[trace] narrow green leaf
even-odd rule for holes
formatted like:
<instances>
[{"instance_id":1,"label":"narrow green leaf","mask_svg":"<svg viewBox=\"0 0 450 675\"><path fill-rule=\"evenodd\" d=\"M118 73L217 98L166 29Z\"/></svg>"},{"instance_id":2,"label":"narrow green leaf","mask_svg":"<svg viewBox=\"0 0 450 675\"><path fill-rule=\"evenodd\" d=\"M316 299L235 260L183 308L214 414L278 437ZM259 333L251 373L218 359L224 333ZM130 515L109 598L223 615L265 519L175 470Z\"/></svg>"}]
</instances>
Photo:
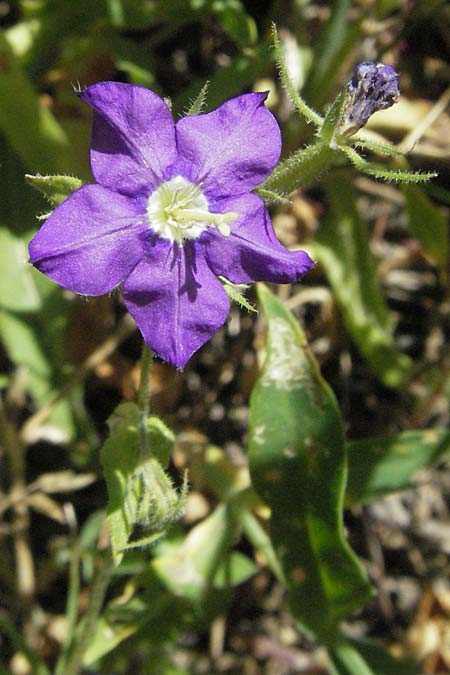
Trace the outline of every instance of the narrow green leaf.
<instances>
[{"instance_id":1,"label":"narrow green leaf","mask_svg":"<svg viewBox=\"0 0 450 675\"><path fill-rule=\"evenodd\" d=\"M349 505L367 501L390 493L412 487L411 479L417 471L430 467L445 453L450 451L450 432L444 429L428 429L430 430L407 431L391 437L373 438L348 442L349 471L346 495Z\"/></svg>"},{"instance_id":2,"label":"narrow green leaf","mask_svg":"<svg viewBox=\"0 0 450 675\"><path fill-rule=\"evenodd\" d=\"M360 37L362 17L353 22L350 21L351 0L336 0L332 5L331 15L321 32L319 38L316 42L310 72L303 91L304 98L312 105L320 106L331 98L333 88L339 73L340 67L343 63Z\"/></svg>"},{"instance_id":3,"label":"narrow green leaf","mask_svg":"<svg viewBox=\"0 0 450 675\"><path fill-rule=\"evenodd\" d=\"M251 417L249 437L249 458L252 481L256 490L271 508L271 538L287 581L288 597L293 615L305 628L326 642L333 639L338 623L370 597L369 585L362 567L344 539L342 518L346 468L346 454L343 424L333 393L321 377L317 364L306 343L306 338L294 318L268 290L260 286L259 296L268 325L266 362L251 395Z\"/></svg>"},{"instance_id":4,"label":"narrow green leaf","mask_svg":"<svg viewBox=\"0 0 450 675\"><path fill-rule=\"evenodd\" d=\"M360 218L356 205L356 195L347 174L335 173L327 183L330 200L330 210L327 217L322 220L314 242L314 253L326 273L343 316L347 328L362 354L366 357L376 373L387 386L396 387L400 386L410 371L411 363L407 357L398 352L392 336L387 309L382 295L376 269L369 247L369 234L366 222Z\"/></svg>"},{"instance_id":5,"label":"narrow green leaf","mask_svg":"<svg viewBox=\"0 0 450 675\"><path fill-rule=\"evenodd\" d=\"M426 255L444 272L448 263L449 251L449 237L447 217L433 204L420 187L413 185L405 185L402 189L406 201L405 204L409 219L409 229L412 236L419 240Z\"/></svg>"},{"instance_id":6,"label":"narrow green leaf","mask_svg":"<svg viewBox=\"0 0 450 675\"><path fill-rule=\"evenodd\" d=\"M186 112L186 115L195 115L201 113L205 105L206 101L207 93L208 91L209 81L206 81L202 88L200 90L198 94L192 102Z\"/></svg>"},{"instance_id":7,"label":"narrow green leaf","mask_svg":"<svg viewBox=\"0 0 450 675\"><path fill-rule=\"evenodd\" d=\"M61 175L43 176L26 174L25 179L35 188L43 194L52 206L57 206L67 198L72 193L83 185L83 180L72 176Z\"/></svg>"},{"instance_id":8,"label":"narrow green leaf","mask_svg":"<svg viewBox=\"0 0 450 675\"><path fill-rule=\"evenodd\" d=\"M231 301L235 302L241 307L246 309L250 312L256 313L257 311L255 307L246 299L243 293L249 286L245 284L233 284L223 277L219 277L223 285L224 289Z\"/></svg>"},{"instance_id":9,"label":"narrow green leaf","mask_svg":"<svg viewBox=\"0 0 450 675\"><path fill-rule=\"evenodd\" d=\"M348 640L341 639L334 647L329 650L329 655L335 671L341 675L380 675L373 671L361 655Z\"/></svg>"},{"instance_id":10,"label":"narrow green leaf","mask_svg":"<svg viewBox=\"0 0 450 675\"><path fill-rule=\"evenodd\" d=\"M341 118L343 105L345 101L345 95L341 92L331 104L327 110L324 122L320 131L320 136L327 145L332 142L335 135Z\"/></svg>"}]
</instances>

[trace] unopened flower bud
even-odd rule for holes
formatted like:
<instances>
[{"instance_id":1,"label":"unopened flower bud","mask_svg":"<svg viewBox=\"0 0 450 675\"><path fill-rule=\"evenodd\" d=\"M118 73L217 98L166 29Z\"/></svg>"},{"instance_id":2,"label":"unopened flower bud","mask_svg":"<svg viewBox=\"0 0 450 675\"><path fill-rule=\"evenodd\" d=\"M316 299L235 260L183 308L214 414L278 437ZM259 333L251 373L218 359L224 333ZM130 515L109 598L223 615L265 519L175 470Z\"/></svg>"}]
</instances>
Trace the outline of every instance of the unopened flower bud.
<instances>
[{"instance_id":1,"label":"unopened flower bud","mask_svg":"<svg viewBox=\"0 0 450 675\"><path fill-rule=\"evenodd\" d=\"M380 63L364 62L356 66L352 78L347 86L347 99L344 106L340 130L342 134L348 136L353 134L366 124L370 116L375 112L389 108L399 99L398 75L392 66Z\"/></svg>"}]
</instances>

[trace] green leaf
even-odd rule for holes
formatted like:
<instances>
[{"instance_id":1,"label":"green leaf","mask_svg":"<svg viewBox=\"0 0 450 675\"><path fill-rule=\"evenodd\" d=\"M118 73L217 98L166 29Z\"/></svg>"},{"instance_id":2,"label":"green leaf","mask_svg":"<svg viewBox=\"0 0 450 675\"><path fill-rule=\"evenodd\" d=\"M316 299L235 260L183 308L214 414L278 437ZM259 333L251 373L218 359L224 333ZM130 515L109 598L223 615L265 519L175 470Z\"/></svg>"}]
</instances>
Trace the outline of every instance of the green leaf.
<instances>
[{"instance_id":1,"label":"green leaf","mask_svg":"<svg viewBox=\"0 0 450 675\"><path fill-rule=\"evenodd\" d=\"M366 222L360 218L356 205L356 195L348 175L336 172L327 184L330 201L330 210L327 217L322 220L315 238L313 252L326 273L343 316L346 327L361 352L367 359L384 384L391 387L399 387L409 373L412 365L409 359L398 351L393 338L387 309L381 291L376 269L369 246L369 234Z\"/></svg>"},{"instance_id":2,"label":"green leaf","mask_svg":"<svg viewBox=\"0 0 450 675\"><path fill-rule=\"evenodd\" d=\"M231 301L246 309L250 312L256 313L257 311L255 307L247 300L243 294L248 287L248 285L244 284L234 284L223 277L218 277L223 285L224 289Z\"/></svg>"},{"instance_id":3,"label":"green leaf","mask_svg":"<svg viewBox=\"0 0 450 675\"><path fill-rule=\"evenodd\" d=\"M418 664L411 660L399 659L392 657L385 647L381 644L371 640L361 639L350 639L349 642L353 647L362 657L376 675L418 675L422 672Z\"/></svg>"},{"instance_id":4,"label":"green leaf","mask_svg":"<svg viewBox=\"0 0 450 675\"><path fill-rule=\"evenodd\" d=\"M330 99L333 87L339 74L340 67L345 61L352 49L360 38L362 17L352 23L349 16L352 4L350 0L337 0L333 3L330 17L321 32L315 46L311 69L303 91L304 98L312 105L319 106Z\"/></svg>"},{"instance_id":5,"label":"green leaf","mask_svg":"<svg viewBox=\"0 0 450 675\"><path fill-rule=\"evenodd\" d=\"M31 266L28 262L28 254L26 244L23 238L13 235L7 228L0 226L0 266L2 277L2 282L0 286L0 308L16 311L35 311L41 307L41 299L34 280Z\"/></svg>"},{"instance_id":6,"label":"green leaf","mask_svg":"<svg viewBox=\"0 0 450 675\"><path fill-rule=\"evenodd\" d=\"M35 316L22 316L0 310L0 337L11 361L25 369L27 378L27 387L36 401L42 404L51 398L55 387L55 370L45 351L42 336L42 328L39 330L39 321L35 321ZM60 441L68 441L74 435L74 426L70 402L66 399L59 402L48 420L63 431L63 437Z\"/></svg>"},{"instance_id":7,"label":"green leaf","mask_svg":"<svg viewBox=\"0 0 450 675\"><path fill-rule=\"evenodd\" d=\"M127 602L123 601L123 596L111 601L97 623L95 632L83 658L83 662L86 667L92 667L101 658L112 651L120 644L144 628L146 644L152 645L155 658L152 657L152 673L166 673L165 669L158 670L156 655L164 644L164 647L181 628L186 620L186 602L167 592L167 588L161 583L152 569L144 562L147 572L129 577L126 588ZM133 650L133 643L129 646Z\"/></svg>"},{"instance_id":8,"label":"green leaf","mask_svg":"<svg viewBox=\"0 0 450 675\"><path fill-rule=\"evenodd\" d=\"M139 520L142 493L135 473L140 465L140 411L134 403L122 403L115 411L109 421L111 432L101 450L101 459L105 474L109 496L107 516L114 561L117 566L122 559L124 552ZM147 431L149 438L149 445L156 460L165 466L173 443L173 436L160 419L151 416L147 421Z\"/></svg>"},{"instance_id":9,"label":"green leaf","mask_svg":"<svg viewBox=\"0 0 450 675\"><path fill-rule=\"evenodd\" d=\"M0 129L5 135L11 145L29 170L62 171L69 171L77 167L73 165L76 159L70 145L67 135L49 109L41 105L39 97L28 78L21 68L4 35L0 33L0 55L2 66L0 73L0 99L3 103L0 107Z\"/></svg>"},{"instance_id":10,"label":"green leaf","mask_svg":"<svg viewBox=\"0 0 450 675\"><path fill-rule=\"evenodd\" d=\"M281 583L285 584L284 576L270 538L254 514L249 509L243 508L239 514L239 519L246 537L251 543L255 550L259 551L265 558L268 566L276 577Z\"/></svg>"},{"instance_id":11,"label":"green leaf","mask_svg":"<svg viewBox=\"0 0 450 675\"><path fill-rule=\"evenodd\" d=\"M333 668L332 672L338 675L378 675L370 667L361 655L348 640L342 638L328 651Z\"/></svg>"},{"instance_id":12,"label":"green leaf","mask_svg":"<svg viewBox=\"0 0 450 675\"><path fill-rule=\"evenodd\" d=\"M408 431L389 437L373 438L348 442L349 471L346 498L350 504L361 503L397 491L412 487L411 479L417 471L431 467L442 455L450 450L450 432L444 429L436 429Z\"/></svg>"},{"instance_id":13,"label":"green leaf","mask_svg":"<svg viewBox=\"0 0 450 675\"><path fill-rule=\"evenodd\" d=\"M36 228L36 215L40 206L40 197L24 183L24 166L11 150L4 138L0 136L0 170L2 178L0 185L1 214L0 219L0 254L3 276L0 288L0 336L11 361L16 365L26 369L27 388L38 405L45 404L66 378L66 333L71 304L65 300L61 291L55 284L27 263L28 255L26 246ZM63 431L64 440L68 440L76 434L70 402L66 399L59 403L51 415L49 422Z\"/></svg>"},{"instance_id":14,"label":"green leaf","mask_svg":"<svg viewBox=\"0 0 450 675\"><path fill-rule=\"evenodd\" d=\"M320 131L320 135L324 142L328 144L332 142L335 136L341 119L343 106L345 102L345 95L341 92L330 105L326 112L326 115Z\"/></svg>"},{"instance_id":15,"label":"green leaf","mask_svg":"<svg viewBox=\"0 0 450 675\"><path fill-rule=\"evenodd\" d=\"M214 588L223 589L231 588L244 582L255 574L258 568L255 562L240 552L235 551L228 554L218 568L214 578Z\"/></svg>"},{"instance_id":16,"label":"green leaf","mask_svg":"<svg viewBox=\"0 0 450 675\"><path fill-rule=\"evenodd\" d=\"M346 468L346 453L343 423L333 394L321 376L316 362L307 345L305 336L294 318L266 288L260 286L259 296L268 325L266 362L251 395L251 417L249 437L249 459L253 486L271 508L270 534L286 579L290 605L295 618L308 630L326 642L333 639L338 623L368 599L370 592L365 572L344 539L342 518Z\"/></svg>"},{"instance_id":17,"label":"green leaf","mask_svg":"<svg viewBox=\"0 0 450 675\"><path fill-rule=\"evenodd\" d=\"M153 568L164 583L175 595L181 596L197 601L203 597L206 591L214 586L225 556L236 530L236 524L225 504L221 503L205 520L193 527L182 543L173 543L164 545L166 552L154 559L152 563Z\"/></svg>"},{"instance_id":18,"label":"green leaf","mask_svg":"<svg viewBox=\"0 0 450 675\"><path fill-rule=\"evenodd\" d=\"M434 205L423 191L418 186L412 185L405 185L402 189L406 201L405 203L406 209L409 219L409 230L412 236L420 242L426 255L444 272L448 263L449 249L449 241L448 224L446 216Z\"/></svg>"},{"instance_id":19,"label":"green leaf","mask_svg":"<svg viewBox=\"0 0 450 675\"><path fill-rule=\"evenodd\" d=\"M71 194L83 185L83 180L72 176L60 175L46 176L25 174L25 179L35 188L43 194L51 205L55 207L61 203Z\"/></svg>"},{"instance_id":20,"label":"green leaf","mask_svg":"<svg viewBox=\"0 0 450 675\"><path fill-rule=\"evenodd\" d=\"M206 81L202 88L200 90L198 94L192 102L186 112L186 115L195 115L201 113L205 105L206 101L207 93L208 91L209 81Z\"/></svg>"}]
</instances>

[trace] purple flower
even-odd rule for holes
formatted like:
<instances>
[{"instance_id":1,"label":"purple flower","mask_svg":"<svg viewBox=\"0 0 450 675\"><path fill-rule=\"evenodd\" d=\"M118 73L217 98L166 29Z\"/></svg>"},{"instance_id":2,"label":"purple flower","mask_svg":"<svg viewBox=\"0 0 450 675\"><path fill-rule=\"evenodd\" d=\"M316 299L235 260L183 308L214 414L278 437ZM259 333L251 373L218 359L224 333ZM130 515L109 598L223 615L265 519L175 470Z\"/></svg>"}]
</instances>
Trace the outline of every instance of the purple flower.
<instances>
[{"instance_id":1,"label":"purple flower","mask_svg":"<svg viewBox=\"0 0 450 675\"><path fill-rule=\"evenodd\" d=\"M267 209L261 199L250 191L270 174L278 160L281 147L280 131L275 119L263 104L267 94L251 92L230 100L211 113L183 117L175 124L167 104L153 92L138 86L112 82L103 82L87 87L79 96L94 109L90 167L97 183L81 187L56 208L29 245L30 260L37 268L64 287L76 293L95 296L107 293L121 284L125 303L138 325L148 346L162 358L180 368L223 325L229 312L229 299L217 276L222 276L235 284L261 280L285 283L296 281L314 265L306 252L286 250L275 237Z\"/></svg>"},{"instance_id":2,"label":"purple flower","mask_svg":"<svg viewBox=\"0 0 450 675\"><path fill-rule=\"evenodd\" d=\"M341 131L347 135L352 134L366 124L370 116L375 112L391 107L399 99L399 92L398 75L392 66L380 63L364 62L356 66L352 78L347 86L347 100L345 106Z\"/></svg>"}]
</instances>

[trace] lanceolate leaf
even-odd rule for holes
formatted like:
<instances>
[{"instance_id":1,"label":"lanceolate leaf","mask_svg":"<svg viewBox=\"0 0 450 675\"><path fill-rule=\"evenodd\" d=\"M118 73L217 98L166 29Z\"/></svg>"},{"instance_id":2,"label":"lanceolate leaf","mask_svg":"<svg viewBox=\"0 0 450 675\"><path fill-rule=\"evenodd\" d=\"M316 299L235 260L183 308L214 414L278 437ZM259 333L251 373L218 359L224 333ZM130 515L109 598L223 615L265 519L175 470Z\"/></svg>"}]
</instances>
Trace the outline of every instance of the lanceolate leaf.
<instances>
[{"instance_id":1,"label":"lanceolate leaf","mask_svg":"<svg viewBox=\"0 0 450 675\"><path fill-rule=\"evenodd\" d=\"M431 466L440 457L445 453L450 451L450 432L444 429L428 429L430 430L407 431L391 437L370 438L358 441L351 441L348 445L349 471L346 498L350 504L369 501L371 499L411 487L411 479L417 471Z\"/></svg>"},{"instance_id":2,"label":"lanceolate leaf","mask_svg":"<svg viewBox=\"0 0 450 675\"><path fill-rule=\"evenodd\" d=\"M25 178L29 183L43 194L52 206L56 206L66 199L70 194L83 185L83 181L77 177L62 175L48 175L46 176L25 174Z\"/></svg>"},{"instance_id":3,"label":"lanceolate leaf","mask_svg":"<svg viewBox=\"0 0 450 675\"><path fill-rule=\"evenodd\" d=\"M346 474L346 456L343 423L333 394L322 378L315 360L308 348L304 334L293 317L269 291L261 286L259 295L268 326L266 362L253 391L251 401L251 426L249 440L251 477L255 488L271 509L270 534L286 578L291 609L296 619L307 629L326 642L333 639L338 623L370 597L370 590L364 571L344 539L342 521L343 498Z\"/></svg>"},{"instance_id":4,"label":"lanceolate leaf","mask_svg":"<svg viewBox=\"0 0 450 675\"><path fill-rule=\"evenodd\" d=\"M398 351L393 339L387 309L382 296L375 266L369 247L369 235L366 223L359 215L356 205L356 196L347 175L335 173L328 183L328 189L330 200L330 210L327 217L322 220L314 242L314 254L327 275L337 301L341 309L344 321L348 330L360 351L367 359L376 373L387 386L399 387L410 370L411 364L410 359Z\"/></svg>"}]
</instances>

